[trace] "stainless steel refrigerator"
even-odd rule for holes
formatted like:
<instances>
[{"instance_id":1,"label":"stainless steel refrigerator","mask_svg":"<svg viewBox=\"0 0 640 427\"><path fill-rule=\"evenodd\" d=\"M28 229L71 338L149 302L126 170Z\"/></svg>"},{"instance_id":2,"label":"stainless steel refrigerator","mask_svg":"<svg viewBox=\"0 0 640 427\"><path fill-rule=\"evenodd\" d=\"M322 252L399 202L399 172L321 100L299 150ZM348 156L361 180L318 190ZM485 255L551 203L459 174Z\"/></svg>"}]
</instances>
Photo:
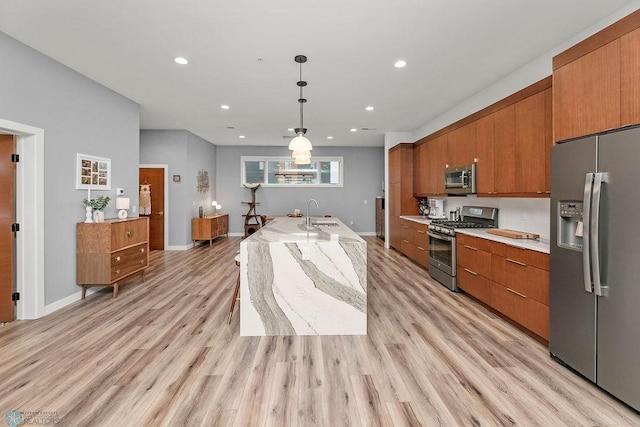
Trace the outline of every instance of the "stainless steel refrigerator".
<instances>
[{"instance_id":1,"label":"stainless steel refrigerator","mask_svg":"<svg viewBox=\"0 0 640 427\"><path fill-rule=\"evenodd\" d=\"M640 126L579 139L556 145L551 150L551 222L550 295L550 351L553 356L636 410L640 409Z\"/></svg>"}]
</instances>

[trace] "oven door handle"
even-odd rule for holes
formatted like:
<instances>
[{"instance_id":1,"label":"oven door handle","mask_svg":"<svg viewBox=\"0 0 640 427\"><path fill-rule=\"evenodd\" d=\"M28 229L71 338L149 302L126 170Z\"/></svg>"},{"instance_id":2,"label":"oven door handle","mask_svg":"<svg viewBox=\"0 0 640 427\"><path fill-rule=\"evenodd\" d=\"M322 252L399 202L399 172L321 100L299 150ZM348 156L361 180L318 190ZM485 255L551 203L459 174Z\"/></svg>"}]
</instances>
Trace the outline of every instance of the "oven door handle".
<instances>
[{"instance_id":1,"label":"oven door handle","mask_svg":"<svg viewBox=\"0 0 640 427\"><path fill-rule=\"evenodd\" d=\"M454 239L454 237L437 234L431 232L427 232L428 236L432 237L436 239L445 241L452 242Z\"/></svg>"}]
</instances>

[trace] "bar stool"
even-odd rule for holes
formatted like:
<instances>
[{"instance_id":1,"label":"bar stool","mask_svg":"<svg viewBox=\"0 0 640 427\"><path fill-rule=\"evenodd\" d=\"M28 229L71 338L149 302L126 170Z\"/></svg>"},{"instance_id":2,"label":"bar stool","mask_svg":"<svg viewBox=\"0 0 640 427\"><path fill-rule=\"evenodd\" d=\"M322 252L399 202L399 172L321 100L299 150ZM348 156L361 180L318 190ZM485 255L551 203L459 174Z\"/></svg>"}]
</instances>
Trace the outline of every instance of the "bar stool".
<instances>
[{"instance_id":1,"label":"bar stool","mask_svg":"<svg viewBox=\"0 0 640 427\"><path fill-rule=\"evenodd\" d=\"M240 300L238 296L239 292L240 280L240 272L239 270L235 286L235 288L228 315L227 322L228 325L230 325L231 320L234 310L236 302ZM240 254L236 255L235 260L236 266L240 267Z\"/></svg>"}]
</instances>

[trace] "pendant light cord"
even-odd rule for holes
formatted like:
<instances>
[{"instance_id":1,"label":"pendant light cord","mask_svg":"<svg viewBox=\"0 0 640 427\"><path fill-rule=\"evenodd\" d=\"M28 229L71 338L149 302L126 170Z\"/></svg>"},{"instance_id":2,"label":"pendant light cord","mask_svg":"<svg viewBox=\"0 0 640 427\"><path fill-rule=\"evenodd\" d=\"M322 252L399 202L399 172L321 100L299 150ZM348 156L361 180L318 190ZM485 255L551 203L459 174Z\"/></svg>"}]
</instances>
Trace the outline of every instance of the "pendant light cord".
<instances>
[{"instance_id":1,"label":"pendant light cord","mask_svg":"<svg viewBox=\"0 0 640 427\"><path fill-rule=\"evenodd\" d=\"M300 97L299 101L300 107L300 135L304 135L303 118L303 84L300 84ZM302 61L300 64L299 78L299 82L302 82Z\"/></svg>"}]
</instances>

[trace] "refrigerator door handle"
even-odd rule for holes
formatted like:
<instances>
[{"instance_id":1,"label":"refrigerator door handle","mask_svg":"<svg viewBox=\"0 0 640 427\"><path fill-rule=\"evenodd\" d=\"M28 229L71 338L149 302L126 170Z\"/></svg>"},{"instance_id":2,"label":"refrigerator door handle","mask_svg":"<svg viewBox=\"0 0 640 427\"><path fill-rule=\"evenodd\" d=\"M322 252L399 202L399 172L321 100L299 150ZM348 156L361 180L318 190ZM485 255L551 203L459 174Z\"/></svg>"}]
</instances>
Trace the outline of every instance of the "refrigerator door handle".
<instances>
[{"instance_id":1,"label":"refrigerator door handle","mask_svg":"<svg viewBox=\"0 0 640 427\"><path fill-rule=\"evenodd\" d=\"M601 282L600 269L599 242L599 230L600 208L600 204L602 189L602 184L608 182L608 173L596 173L593 188L593 211L591 217L591 252L594 289L597 296L603 296L603 289L606 286Z\"/></svg>"},{"instance_id":2,"label":"refrigerator door handle","mask_svg":"<svg viewBox=\"0 0 640 427\"><path fill-rule=\"evenodd\" d=\"M592 186L595 173L587 173L585 179L583 206L583 266L584 288L586 292L592 293L591 269L590 260L590 228L591 208Z\"/></svg>"}]
</instances>

